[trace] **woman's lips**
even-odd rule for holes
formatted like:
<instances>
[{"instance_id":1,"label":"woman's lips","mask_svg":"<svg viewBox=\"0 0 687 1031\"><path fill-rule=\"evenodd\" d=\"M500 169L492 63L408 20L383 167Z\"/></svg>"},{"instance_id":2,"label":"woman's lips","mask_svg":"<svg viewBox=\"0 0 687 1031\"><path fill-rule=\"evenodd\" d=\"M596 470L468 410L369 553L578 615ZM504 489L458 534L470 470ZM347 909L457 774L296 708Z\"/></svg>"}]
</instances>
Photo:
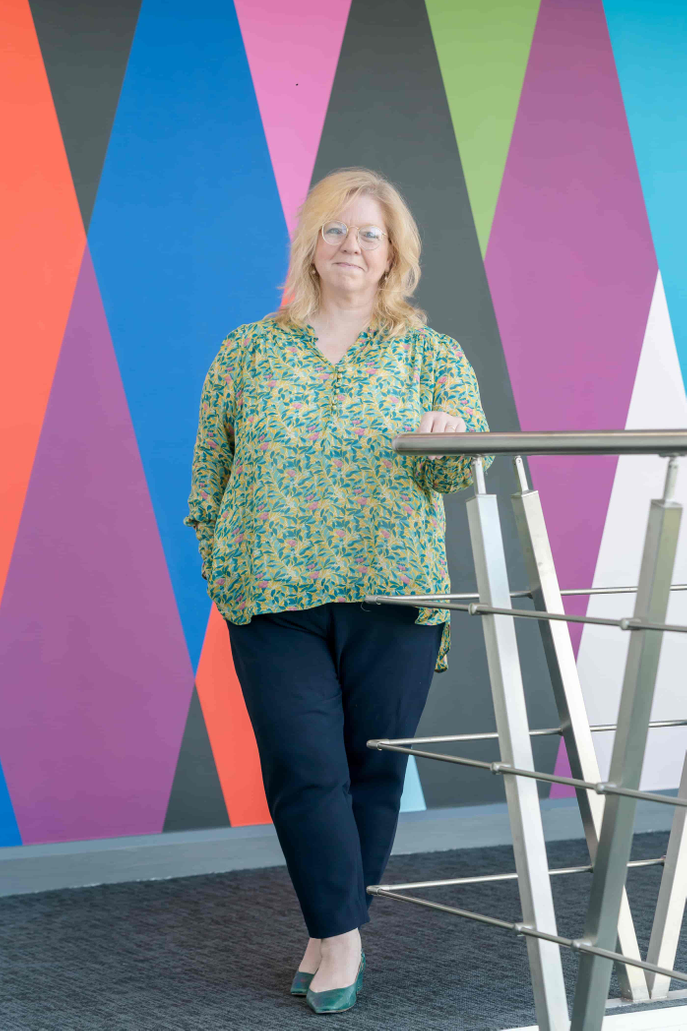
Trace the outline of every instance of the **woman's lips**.
<instances>
[{"instance_id":1,"label":"woman's lips","mask_svg":"<svg viewBox=\"0 0 687 1031\"><path fill-rule=\"evenodd\" d=\"M341 266L343 267L358 268L362 268L359 266L355 265L351 263L343 262L337 262L336 264Z\"/></svg>"}]
</instances>

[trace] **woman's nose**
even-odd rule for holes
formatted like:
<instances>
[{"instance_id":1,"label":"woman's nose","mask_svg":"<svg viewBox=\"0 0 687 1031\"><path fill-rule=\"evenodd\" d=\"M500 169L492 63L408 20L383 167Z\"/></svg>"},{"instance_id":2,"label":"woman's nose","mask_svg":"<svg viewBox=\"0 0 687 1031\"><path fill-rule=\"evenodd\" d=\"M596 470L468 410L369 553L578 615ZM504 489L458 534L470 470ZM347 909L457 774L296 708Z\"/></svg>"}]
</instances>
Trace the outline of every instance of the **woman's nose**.
<instances>
[{"instance_id":1,"label":"woman's nose","mask_svg":"<svg viewBox=\"0 0 687 1031\"><path fill-rule=\"evenodd\" d=\"M355 227L351 227L349 230L347 235L341 246L344 250L352 252L360 252L360 247L358 235L358 231Z\"/></svg>"}]
</instances>

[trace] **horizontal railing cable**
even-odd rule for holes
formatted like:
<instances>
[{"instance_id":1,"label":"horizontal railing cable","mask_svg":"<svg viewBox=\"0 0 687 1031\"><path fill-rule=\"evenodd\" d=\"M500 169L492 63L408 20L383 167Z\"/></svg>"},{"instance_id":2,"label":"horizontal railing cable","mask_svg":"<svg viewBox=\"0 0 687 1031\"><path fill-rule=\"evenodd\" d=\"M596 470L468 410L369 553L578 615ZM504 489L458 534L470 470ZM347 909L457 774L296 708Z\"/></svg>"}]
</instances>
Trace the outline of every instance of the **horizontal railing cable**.
<instances>
[{"instance_id":1,"label":"horizontal railing cable","mask_svg":"<svg viewBox=\"0 0 687 1031\"><path fill-rule=\"evenodd\" d=\"M616 795L687 808L687 798L667 796L620 787L609 782L593 782L515 767L499 761L491 762L452 756L415 749L393 744L383 739L369 739L366 747L381 750L396 751L419 757L448 762L469 767L485 769L494 774L520 776L545 782L563 784L569 786L593 791L600 795Z\"/></svg>"},{"instance_id":2,"label":"horizontal railing cable","mask_svg":"<svg viewBox=\"0 0 687 1031\"><path fill-rule=\"evenodd\" d=\"M480 875L442 880L400 883L376 886L385 890L400 891L409 889L441 887L479 883L505 881L518 879L517 872L487 875ZM549 869L549 874L553 876L593 872L593 865ZM627 863L628 868L633 867L646 867L665 864L665 855L659 858L631 861Z\"/></svg>"},{"instance_id":3,"label":"horizontal railing cable","mask_svg":"<svg viewBox=\"0 0 687 1031\"><path fill-rule=\"evenodd\" d=\"M666 631L680 633L687 633L687 625L679 625L648 622L629 617L618 619L599 617L580 616L531 610L495 607L483 603L473 602L466 605L441 601L443 602L423 602L422 607L463 611L472 616L499 615L538 620L552 620L585 624L612 626L625 631L636 630ZM364 600L368 603L390 603L417 607L417 603L404 597L369 595Z\"/></svg>"},{"instance_id":4,"label":"horizontal railing cable","mask_svg":"<svg viewBox=\"0 0 687 1031\"><path fill-rule=\"evenodd\" d=\"M590 588L580 589L566 589L559 591L562 596L590 596L624 594L637 594L637 586L631 587ZM670 587L671 592L687 591L687 584L675 584Z\"/></svg>"},{"instance_id":5,"label":"horizontal railing cable","mask_svg":"<svg viewBox=\"0 0 687 1031\"><path fill-rule=\"evenodd\" d=\"M421 744L451 742L463 742L489 740L498 740L499 734L495 732L489 732L453 735L391 739L382 739L395 744ZM649 725L649 729L680 727L687 726L687 719L651 721ZM565 731L563 727L530 729L529 733L532 737L562 735ZM617 724L610 724L590 725L589 730L593 733L614 731L617 729Z\"/></svg>"},{"instance_id":6,"label":"horizontal railing cable","mask_svg":"<svg viewBox=\"0 0 687 1031\"><path fill-rule=\"evenodd\" d=\"M469 593L458 593L388 596L369 596L379 603L378 599L382 597L386 600L401 600L416 603L422 601L440 601L444 599L455 601L479 600L479 594L473 592ZM637 594L637 586L620 587L587 588L581 589L561 589L559 593L563 596L579 596L629 594ZM510 591L510 597L517 598L521 597L532 598L532 591L526 590ZM671 592L687 591L687 584L675 584L670 587Z\"/></svg>"},{"instance_id":7,"label":"horizontal railing cable","mask_svg":"<svg viewBox=\"0 0 687 1031\"><path fill-rule=\"evenodd\" d=\"M381 897L385 897L422 906L515 932L516 934L538 938L569 948L577 952L588 953L617 962L632 965L668 977L687 982L687 974L665 968L612 951L600 948L583 939L571 939L541 931L526 924L512 922L424 899L412 897L377 886L368 886L366 890L369 894Z\"/></svg>"}]
</instances>

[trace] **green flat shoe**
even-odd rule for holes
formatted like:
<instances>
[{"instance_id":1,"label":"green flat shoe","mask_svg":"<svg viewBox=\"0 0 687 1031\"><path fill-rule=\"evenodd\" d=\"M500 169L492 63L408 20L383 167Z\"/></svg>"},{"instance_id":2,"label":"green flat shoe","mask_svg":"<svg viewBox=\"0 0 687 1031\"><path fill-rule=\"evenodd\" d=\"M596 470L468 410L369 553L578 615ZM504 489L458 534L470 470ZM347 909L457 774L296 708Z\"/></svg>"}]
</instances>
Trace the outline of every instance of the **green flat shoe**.
<instances>
[{"instance_id":1,"label":"green flat shoe","mask_svg":"<svg viewBox=\"0 0 687 1031\"><path fill-rule=\"evenodd\" d=\"M363 950L356 980L352 985L343 988L327 990L320 992L315 992L308 988L306 995L306 1001L313 1011L319 1014L341 1012L351 1008L356 1004L358 994L361 990L363 985L363 977L365 966L365 955Z\"/></svg>"},{"instance_id":2,"label":"green flat shoe","mask_svg":"<svg viewBox=\"0 0 687 1031\"><path fill-rule=\"evenodd\" d=\"M310 973L297 971L293 979L290 991L291 995L305 996L309 987L310 983L314 977L314 973Z\"/></svg>"}]
</instances>

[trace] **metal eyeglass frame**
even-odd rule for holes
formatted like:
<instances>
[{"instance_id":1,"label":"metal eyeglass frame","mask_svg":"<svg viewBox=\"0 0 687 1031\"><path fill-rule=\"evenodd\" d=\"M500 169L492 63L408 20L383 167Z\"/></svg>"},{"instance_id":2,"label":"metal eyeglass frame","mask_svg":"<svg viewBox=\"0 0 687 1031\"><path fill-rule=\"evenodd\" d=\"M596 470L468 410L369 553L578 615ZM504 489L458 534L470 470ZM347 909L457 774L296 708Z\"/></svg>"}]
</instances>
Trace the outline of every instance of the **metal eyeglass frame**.
<instances>
[{"instance_id":1,"label":"metal eyeglass frame","mask_svg":"<svg viewBox=\"0 0 687 1031\"><path fill-rule=\"evenodd\" d=\"M322 224L320 232L325 243L332 245L326 239L324 233L325 226L334 223L343 226L346 230L346 239L351 229L356 229L358 236L358 243L361 249L374 250L380 245L377 243L371 247L363 245L360 239L360 230L370 227L377 229L382 235L389 238L388 234L383 231L377 226L371 223L363 226L349 226L339 220L331 220Z\"/></svg>"}]
</instances>

